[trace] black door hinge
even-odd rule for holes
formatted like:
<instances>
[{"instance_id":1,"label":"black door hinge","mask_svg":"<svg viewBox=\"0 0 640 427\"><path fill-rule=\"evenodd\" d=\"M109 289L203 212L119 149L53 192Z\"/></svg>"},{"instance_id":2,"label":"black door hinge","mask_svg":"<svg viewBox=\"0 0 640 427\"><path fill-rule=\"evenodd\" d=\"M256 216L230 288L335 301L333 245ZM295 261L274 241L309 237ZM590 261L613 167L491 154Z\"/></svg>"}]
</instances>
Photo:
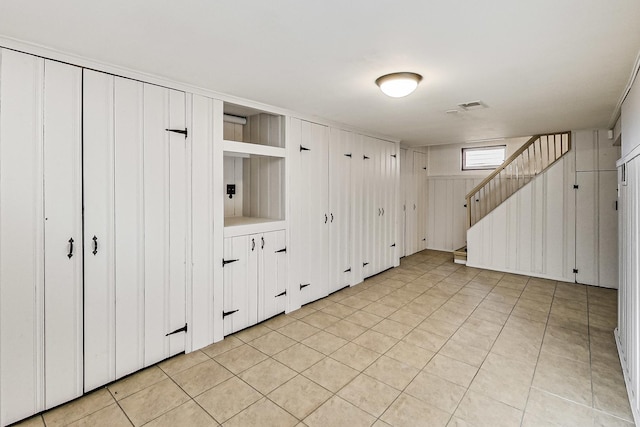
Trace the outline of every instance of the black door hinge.
<instances>
[{"instance_id":1,"label":"black door hinge","mask_svg":"<svg viewBox=\"0 0 640 427\"><path fill-rule=\"evenodd\" d=\"M348 269L344 271L344 273L349 272L351 272L351 268L348 268Z\"/></svg>"},{"instance_id":2,"label":"black door hinge","mask_svg":"<svg viewBox=\"0 0 640 427\"><path fill-rule=\"evenodd\" d=\"M396 244L395 243L390 246L392 247L396 247Z\"/></svg>"},{"instance_id":3,"label":"black door hinge","mask_svg":"<svg viewBox=\"0 0 640 427\"><path fill-rule=\"evenodd\" d=\"M573 186L574 189L578 189L579 187L579 185L575 184Z\"/></svg>"},{"instance_id":4,"label":"black door hinge","mask_svg":"<svg viewBox=\"0 0 640 427\"><path fill-rule=\"evenodd\" d=\"M363 157L364 160L369 159L369 157L365 155Z\"/></svg>"},{"instance_id":5,"label":"black door hinge","mask_svg":"<svg viewBox=\"0 0 640 427\"><path fill-rule=\"evenodd\" d=\"M427 170L427 167L424 167L421 169L426 170Z\"/></svg>"},{"instance_id":6,"label":"black door hinge","mask_svg":"<svg viewBox=\"0 0 640 427\"><path fill-rule=\"evenodd\" d=\"M224 260L223 258L222 263L223 268L226 264L228 264L233 263L239 261L239 259L228 260Z\"/></svg>"},{"instance_id":7,"label":"black door hinge","mask_svg":"<svg viewBox=\"0 0 640 427\"><path fill-rule=\"evenodd\" d=\"M223 312L222 316L223 318L234 313L239 311L239 309L238 309L231 311L227 312Z\"/></svg>"},{"instance_id":8,"label":"black door hinge","mask_svg":"<svg viewBox=\"0 0 640 427\"><path fill-rule=\"evenodd\" d=\"M370 264L368 262L364 262L366 263L363 263L363 267L367 266L368 265Z\"/></svg>"},{"instance_id":9,"label":"black door hinge","mask_svg":"<svg viewBox=\"0 0 640 427\"><path fill-rule=\"evenodd\" d=\"M423 238L422 241L426 241L426 238Z\"/></svg>"},{"instance_id":10,"label":"black door hinge","mask_svg":"<svg viewBox=\"0 0 640 427\"><path fill-rule=\"evenodd\" d=\"M285 253L287 252L287 248L285 246L285 248L275 251L275 253Z\"/></svg>"},{"instance_id":11,"label":"black door hinge","mask_svg":"<svg viewBox=\"0 0 640 427\"><path fill-rule=\"evenodd\" d=\"M464 204L465 209L467 206L467 204Z\"/></svg>"},{"instance_id":12,"label":"black door hinge","mask_svg":"<svg viewBox=\"0 0 640 427\"><path fill-rule=\"evenodd\" d=\"M300 290L302 290L302 289L311 285L311 283L307 283L309 284L300 284Z\"/></svg>"},{"instance_id":13,"label":"black door hinge","mask_svg":"<svg viewBox=\"0 0 640 427\"><path fill-rule=\"evenodd\" d=\"M305 147L301 145L300 146L300 152L305 151L310 151L310 149Z\"/></svg>"},{"instance_id":14,"label":"black door hinge","mask_svg":"<svg viewBox=\"0 0 640 427\"><path fill-rule=\"evenodd\" d=\"M576 274L580 271L576 268L574 268L573 271L573 273L577 273Z\"/></svg>"},{"instance_id":15,"label":"black door hinge","mask_svg":"<svg viewBox=\"0 0 640 427\"><path fill-rule=\"evenodd\" d=\"M396 154L391 154L391 157L396 158L397 158Z\"/></svg>"},{"instance_id":16,"label":"black door hinge","mask_svg":"<svg viewBox=\"0 0 640 427\"><path fill-rule=\"evenodd\" d=\"M352 158L352 154L350 153L346 154L343 155L350 158Z\"/></svg>"},{"instance_id":17,"label":"black door hinge","mask_svg":"<svg viewBox=\"0 0 640 427\"><path fill-rule=\"evenodd\" d=\"M184 326L169 333L164 336L168 336L182 332L187 332L187 325L186 322Z\"/></svg>"},{"instance_id":18,"label":"black door hinge","mask_svg":"<svg viewBox=\"0 0 640 427\"><path fill-rule=\"evenodd\" d=\"M618 211L618 201L615 201L615 210Z\"/></svg>"},{"instance_id":19,"label":"black door hinge","mask_svg":"<svg viewBox=\"0 0 640 427\"><path fill-rule=\"evenodd\" d=\"M185 136L185 139L188 135L188 131L185 127L185 129L165 129L166 131L176 133L181 134Z\"/></svg>"},{"instance_id":20,"label":"black door hinge","mask_svg":"<svg viewBox=\"0 0 640 427\"><path fill-rule=\"evenodd\" d=\"M287 291L286 290L277 295L274 297L278 297L283 296L287 294Z\"/></svg>"}]
</instances>

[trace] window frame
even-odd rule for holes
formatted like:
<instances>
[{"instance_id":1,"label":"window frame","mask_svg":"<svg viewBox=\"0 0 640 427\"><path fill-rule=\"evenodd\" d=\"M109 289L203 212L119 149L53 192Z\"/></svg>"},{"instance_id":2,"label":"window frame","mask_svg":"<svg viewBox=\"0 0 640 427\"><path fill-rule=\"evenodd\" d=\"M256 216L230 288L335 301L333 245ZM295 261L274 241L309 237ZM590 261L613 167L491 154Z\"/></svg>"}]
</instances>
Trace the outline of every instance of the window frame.
<instances>
[{"instance_id":1,"label":"window frame","mask_svg":"<svg viewBox=\"0 0 640 427\"><path fill-rule=\"evenodd\" d=\"M493 170L502 165L507 157L507 147L505 143L500 145L496 145L476 147L463 147L461 150L461 170L464 171L487 170ZM489 149L494 149L497 148L503 148L504 152L504 156L503 160L499 164L493 165L488 165L484 167L466 167L466 152L473 151L481 151Z\"/></svg>"}]
</instances>

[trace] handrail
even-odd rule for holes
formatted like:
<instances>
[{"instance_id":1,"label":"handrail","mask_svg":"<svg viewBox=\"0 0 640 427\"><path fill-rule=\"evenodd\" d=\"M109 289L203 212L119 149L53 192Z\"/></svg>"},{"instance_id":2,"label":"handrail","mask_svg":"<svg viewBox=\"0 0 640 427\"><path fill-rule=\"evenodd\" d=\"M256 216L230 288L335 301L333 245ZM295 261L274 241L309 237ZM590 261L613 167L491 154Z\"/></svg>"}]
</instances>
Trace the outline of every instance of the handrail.
<instances>
[{"instance_id":1,"label":"handrail","mask_svg":"<svg viewBox=\"0 0 640 427\"><path fill-rule=\"evenodd\" d=\"M517 150L490 174L467 194L465 197L468 198L477 192L496 176L510 164L525 151L539 138L544 135L534 135Z\"/></svg>"},{"instance_id":2,"label":"handrail","mask_svg":"<svg viewBox=\"0 0 640 427\"><path fill-rule=\"evenodd\" d=\"M558 132L560 133L534 135L499 166L476 186L465 196L467 211L467 228L472 226L530 181L534 176L538 175L548 168L565 155L571 148L571 132ZM558 136L560 141L559 147L557 141Z\"/></svg>"}]
</instances>

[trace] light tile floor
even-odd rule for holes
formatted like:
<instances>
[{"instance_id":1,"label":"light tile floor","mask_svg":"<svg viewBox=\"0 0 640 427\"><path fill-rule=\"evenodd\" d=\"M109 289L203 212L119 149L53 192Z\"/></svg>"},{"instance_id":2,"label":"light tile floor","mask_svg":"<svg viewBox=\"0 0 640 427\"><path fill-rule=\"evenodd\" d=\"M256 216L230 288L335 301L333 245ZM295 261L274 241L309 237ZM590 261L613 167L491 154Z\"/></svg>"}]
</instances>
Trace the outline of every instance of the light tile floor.
<instances>
[{"instance_id":1,"label":"light tile floor","mask_svg":"<svg viewBox=\"0 0 640 427\"><path fill-rule=\"evenodd\" d=\"M70 403L25 421L22 425L130 426L205 426L222 424L232 426L481 426L633 426L613 334L616 323L617 291L469 268L453 264L449 253L425 251L403 259L400 266L286 315L282 315L238 333L204 349L169 359Z\"/></svg>"}]
</instances>

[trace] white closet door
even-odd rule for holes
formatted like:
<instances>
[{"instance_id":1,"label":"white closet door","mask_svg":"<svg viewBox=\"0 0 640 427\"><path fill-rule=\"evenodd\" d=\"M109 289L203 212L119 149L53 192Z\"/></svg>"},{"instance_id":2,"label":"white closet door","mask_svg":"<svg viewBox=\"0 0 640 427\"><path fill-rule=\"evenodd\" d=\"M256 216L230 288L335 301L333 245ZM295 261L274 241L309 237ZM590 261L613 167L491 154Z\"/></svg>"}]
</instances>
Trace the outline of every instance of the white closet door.
<instances>
[{"instance_id":1,"label":"white closet door","mask_svg":"<svg viewBox=\"0 0 640 427\"><path fill-rule=\"evenodd\" d=\"M143 84L129 79L115 78L114 101L114 146L115 170L114 176L115 258L115 343L116 378L127 375L144 367L144 293L145 273L144 184L144 107Z\"/></svg>"},{"instance_id":2,"label":"white closet door","mask_svg":"<svg viewBox=\"0 0 640 427\"><path fill-rule=\"evenodd\" d=\"M42 127L44 60L39 58L2 49L0 55L0 251L0 354L0 424L7 425L44 409L44 355L42 349L44 330L44 271L43 154Z\"/></svg>"},{"instance_id":3,"label":"white closet door","mask_svg":"<svg viewBox=\"0 0 640 427\"><path fill-rule=\"evenodd\" d=\"M414 151L407 151L406 159L405 163L401 166L406 175L405 187L406 195L406 200L405 215L406 219L405 230L405 256L415 253L417 249L417 223L416 218L417 210L416 189L414 185L417 180L414 170Z\"/></svg>"},{"instance_id":4,"label":"white closet door","mask_svg":"<svg viewBox=\"0 0 640 427\"><path fill-rule=\"evenodd\" d=\"M286 294L283 294L286 288L286 254L283 250L285 249L285 230L266 233L260 236L259 247L261 269L259 269L258 288L258 322L267 319L283 312L285 308L286 298Z\"/></svg>"},{"instance_id":5,"label":"white closet door","mask_svg":"<svg viewBox=\"0 0 640 427\"><path fill-rule=\"evenodd\" d=\"M352 242L351 252L352 256L351 268L352 272L351 286L359 283L364 279L362 266L363 260L363 217L364 213L363 200L364 185L363 178L363 165L362 156L363 136L358 134L354 134L351 146L352 161L351 172L351 195L352 200L351 207L351 224L350 239Z\"/></svg>"},{"instance_id":6,"label":"white closet door","mask_svg":"<svg viewBox=\"0 0 640 427\"><path fill-rule=\"evenodd\" d=\"M599 236L598 257L598 265L599 273L598 282L599 286L614 288L618 289L618 221L617 198L617 171L599 171L598 194L599 205L598 214L598 232Z\"/></svg>"},{"instance_id":7,"label":"white closet door","mask_svg":"<svg viewBox=\"0 0 640 427\"><path fill-rule=\"evenodd\" d=\"M44 108L44 164L45 266L45 390L46 408L51 408L81 395L83 391L82 297L82 230L81 111L82 76L80 68L52 61L45 61Z\"/></svg>"},{"instance_id":8,"label":"white closet door","mask_svg":"<svg viewBox=\"0 0 640 427\"><path fill-rule=\"evenodd\" d=\"M185 129L185 98L183 93L152 85L144 84L144 150L145 274L144 296L145 300L145 367L184 350L185 333L170 334L185 326L185 259L186 213L185 136L166 129Z\"/></svg>"},{"instance_id":9,"label":"white closet door","mask_svg":"<svg viewBox=\"0 0 640 427\"><path fill-rule=\"evenodd\" d=\"M408 150L404 149L400 149L399 159L400 183L397 208L398 216L397 222L398 226L397 231L397 256L401 258L408 255L407 226L407 211L409 191L409 176L407 168L407 162Z\"/></svg>"},{"instance_id":10,"label":"white closet door","mask_svg":"<svg viewBox=\"0 0 640 427\"><path fill-rule=\"evenodd\" d=\"M257 307L251 302L250 293L257 290L250 288L249 267L250 240L248 235L224 239L224 260L227 262L224 267L223 300L223 313L224 335L228 335L245 328L257 322Z\"/></svg>"},{"instance_id":11,"label":"white closet door","mask_svg":"<svg viewBox=\"0 0 640 427\"><path fill-rule=\"evenodd\" d=\"M329 226L330 231L329 270L329 293L336 291L350 285L352 278L352 263L351 250L352 246L351 225L352 185L351 177L353 160L352 150L353 133L338 129L330 128L329 163L329 185L330 203Z\"/></svg>"},{"instance_id":12,"label":"white closet door","mask_svg":"<svg viewBox=\"0 0 640 427\"><path fill-rule=\"evenodd\" d=\"M395 144L388 142L384 142L386 154L386 172L385 176L387 197L385 205L386 205L384 215L386 231L386 239L387 243L386 250L386 261L385 269L393 267L397 264L398 254L399 250L398 245L399 241L397 233L397 220L399 192L399 160Z\"/></svg>"},{"instance_id":13,"label":"white closet door","mask_svg":"<svg viewBox=\"0 0 640 427\"><path fill-rule=\"evenodd\" d=\"M299 212L301 227L298 231L300 245L298 250L302 252L299 257L301 261L299 290L301 305L314 301L327 295L328 266L329 224L328 197L328 132L326 127L301 120L300 156L299 167L300 208Z\"/></svg>"},{"instance_id":14,"label":"white closet door","mask_svg":"<svg viewBox=\"0 0 640 427\"><path fill-rule=\"evenodd\" d=\"M427 248L427 229L428 219L427 215L428 199L427 162L427 155L424 153L414 152L414 171L416 179L416 191L417 207L416 211L417 251L423 250Z\"/></svg>"},{"instance_id":15,"label":"white closet door","mask_svg":"<svg viewBox=\"0 0 640 427\"><path fill-rule=\"evenodd\" d=\"M576 267L579 271L576 275L576 281L582 284L597 285L598 281L598 261L597 257L598 239L598 201L597 197L598 181L598 172L576 172L576 181L579 187L576 193Z\"/></svg>"},{"instance_id":16,"label":"white closet door","mask_svg":"<svg viewBox=\"0 0 640 427\"><path fill-rule=\"evenodd\" d=\"M363 191L362 242L362 265L363 277L365 278L375 274L376 228L381 212L377 202L375 195L377 189L376 174L376 159L374 154L376 150L370 137L363 137L363 150L362 161Z\"/></svg>"},{"instance_id":17,"label":"white closet door","mask_svg":"<svg viewBox=\"0 0 640 427\"><path fill-rule=\"evenodd\" d=\"M115 267L114 234L115 230L114 201L114 76L84 69L83 74L83 128L84 224L84 272L85 276L84 297L84 386L85 392L115 380Z\"/></svg>"}]
</instances>

